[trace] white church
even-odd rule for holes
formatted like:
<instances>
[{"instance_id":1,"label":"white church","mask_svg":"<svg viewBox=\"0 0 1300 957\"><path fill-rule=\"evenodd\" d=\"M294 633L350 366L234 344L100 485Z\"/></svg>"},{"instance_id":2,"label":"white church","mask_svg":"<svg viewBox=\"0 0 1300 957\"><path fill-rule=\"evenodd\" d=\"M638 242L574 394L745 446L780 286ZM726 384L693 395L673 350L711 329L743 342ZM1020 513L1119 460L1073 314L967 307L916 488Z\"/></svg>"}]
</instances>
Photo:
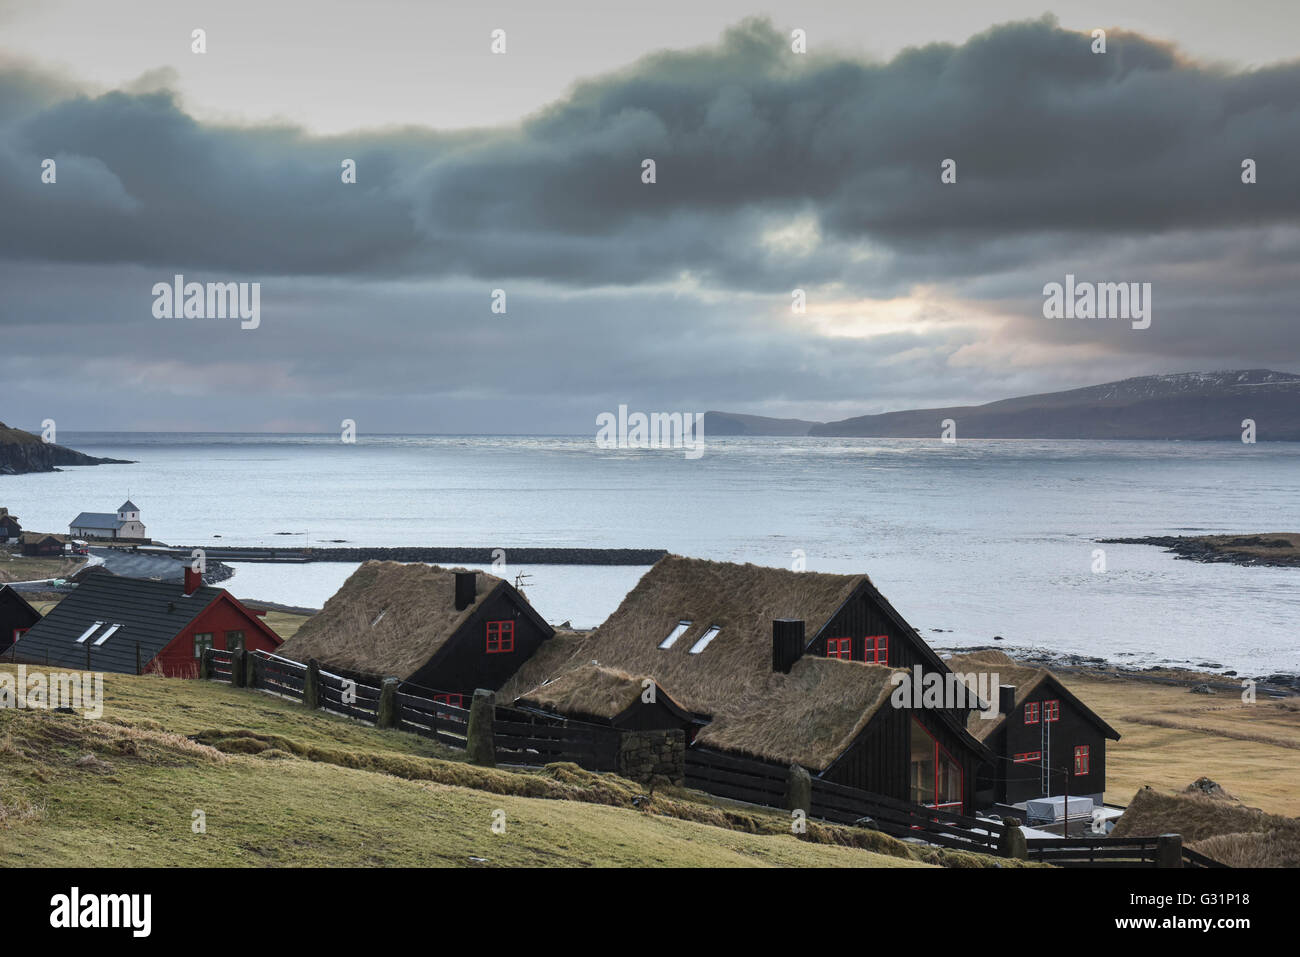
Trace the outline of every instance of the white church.
<instances>
[{"instance_id":1,"label":"white church","mask_svg":"<svg viewBox=\"0 0 1300 957\"><path fill-rule=\"evenodd\" d=\"M128 500L119 507L116 514L81 512L69 525L70 535L74 538L141 539L148 539L145 526L141 523L139 509L135 504Z\"/></svg>"}]
</instances>

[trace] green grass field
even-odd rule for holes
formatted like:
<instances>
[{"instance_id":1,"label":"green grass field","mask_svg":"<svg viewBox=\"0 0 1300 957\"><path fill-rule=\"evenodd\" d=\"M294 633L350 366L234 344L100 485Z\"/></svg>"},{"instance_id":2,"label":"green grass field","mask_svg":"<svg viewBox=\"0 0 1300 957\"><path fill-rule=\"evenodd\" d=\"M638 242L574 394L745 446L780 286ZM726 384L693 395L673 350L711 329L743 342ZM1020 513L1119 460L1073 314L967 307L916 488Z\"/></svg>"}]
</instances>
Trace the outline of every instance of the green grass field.
<instances>
[{"instance_id":1,"label":"green grass field","mask_svg":"<svg viewBox=\"0 0 1300 957\"><path fill-rule=\"evenodd\" d=\"M0 866L267 866L871 866L986 866L988 857L909 846L871 831L810 825L809 840L792 836L785 813L734 806L679 789L648 795L634 783L560 764L529 772L480 768L465 763L457 752L415 735L378 729L258 692L214 683L107 674L103 718L96 720L45 711L0 709ZM194 833L195 811L203 812L207 833Z\"/></svg>"}]
</instances>

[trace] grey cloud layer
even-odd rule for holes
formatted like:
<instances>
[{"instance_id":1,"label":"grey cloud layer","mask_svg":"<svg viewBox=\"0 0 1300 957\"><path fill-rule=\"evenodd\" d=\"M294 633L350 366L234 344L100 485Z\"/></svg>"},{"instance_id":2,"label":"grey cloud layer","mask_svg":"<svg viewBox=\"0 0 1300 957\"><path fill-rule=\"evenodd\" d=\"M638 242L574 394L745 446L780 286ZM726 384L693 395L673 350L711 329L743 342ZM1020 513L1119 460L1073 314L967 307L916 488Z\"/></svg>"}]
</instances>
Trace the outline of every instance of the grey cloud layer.
<instances>
[{"instance_id":1,"label":"grey cloud layer","mask_svg":"<svg viewBox=\"0 0 1300 957\"><path fill-rule=\"evenodd\" d=\"M646 408L722 408L829 418L909 406L959 404L1131 375L1201 368L1300 365L1295 309L1300 262L1300 63L1242 73L1188 62L1152 39L1111 31L1107 55L1092 55L1089 38L1043 21L997 27L960 46L928 45L878 65L822 52L793 56L785 33L751 20L708 49L658 54L575 86L568 96L513 128L443 132L410 127L315 139L291 127L221 127L195 121L157 67L129 88L90 97L30 66L0 64L0 378L11 384L5 420L35 424L48 414L81 427L330 428L347 414L395 431L580 430L622 400ZM256 333L151 318L149 288L177 270L196 280L262 279L264 323ZM1039 315L1041 285L1070 271L1089 279L1154 281L1158 314L1150 330L1134 334L1125 324L1048 322ZM831 338L789 314L790 289L809 288L813 310L836 299L905 297L926 284L938 287L943 322L865 331L871 338ZM769 231L813 223L821 241L807 248L764 241ZM508 286L510 316L488 314L488 289ZM1260 162L1260 184L1243 187L1238 176L1243 156ZM939 184L939 162L958 160L958 185ZM58 159L58 185L40 183L40 160ZM358 185L339 183L342 158L358 161ZM658 184L640 183L642 158L658 160Z\"/></svg>"},{"instance_id":2,"label":"grey cloud layer","mask_svg":"<svg viewBox=\"0 0 1300 957\"><path fill-rule=\"evenodd\" d=\"M261 274L468 275L490 279L528 277L575 285L632 284L690 273L725 288L844 281L873 288L972 274L986 267L971 245L1001 240L1003 260L1032 255L1047 242L1089 242L1174 229L1295 222L1300 197L1285 166L1300 154L1300 62L1242 74L1181 61L1172 50L1137 35L1111 33L1107 55L1091 54L1088 38L1043 21L998 27L960 46L938 45L909 50L884 65L789 51L788 38L764 21L745 22L707 50L652 55L622 72L581 83L568 96L515 129L449 134L407 129L314 140L288 128L219 128L195 123L166 92L58 99L29 71L0 73L0 200L11 215L0 248L7 257L236 270ZM774 255L757 237L799 214L816 216L827 242L811 256ZM58 190L42 187L36 174L45 155L61 159ZM1237 176L1244 155L1261 163L1260 185L1244 192ZM343 156L359 161L359 184L345 189L338 181ZM878 243L886 253L865 266L850 254L860 242ZM648 188L638 178L642 157L656 158L659 184ZM958 187L938 183L939 162L958 159Z\"/></svg>"}]
</instances>

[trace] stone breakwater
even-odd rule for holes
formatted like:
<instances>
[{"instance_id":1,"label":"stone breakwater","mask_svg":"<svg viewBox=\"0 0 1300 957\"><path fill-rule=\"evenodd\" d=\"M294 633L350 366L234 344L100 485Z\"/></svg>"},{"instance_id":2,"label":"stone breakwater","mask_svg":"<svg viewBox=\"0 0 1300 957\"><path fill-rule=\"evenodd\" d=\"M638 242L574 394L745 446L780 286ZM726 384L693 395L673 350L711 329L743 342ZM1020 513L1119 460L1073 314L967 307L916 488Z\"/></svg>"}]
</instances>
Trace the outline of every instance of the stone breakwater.
<instances>
[{"instance_id":1,"label":"stone breakwater","mask_svg":"<svg viewBox=\"0 0 1300 957\"><path fill-rule=\"evenodd\" d=\"M218 559L230 562L362 562L370 560L405 562L424 562L445 565L490 565L499 557L512 566L527 564L638 566L652 565L668 553L663 549L553 548L547 547L423 547L419 546L375 547L284 548L262 547L202 547L209 560ZM191 546L172 546L172 554L190 554Z\"/></svg>"}]
</instances>

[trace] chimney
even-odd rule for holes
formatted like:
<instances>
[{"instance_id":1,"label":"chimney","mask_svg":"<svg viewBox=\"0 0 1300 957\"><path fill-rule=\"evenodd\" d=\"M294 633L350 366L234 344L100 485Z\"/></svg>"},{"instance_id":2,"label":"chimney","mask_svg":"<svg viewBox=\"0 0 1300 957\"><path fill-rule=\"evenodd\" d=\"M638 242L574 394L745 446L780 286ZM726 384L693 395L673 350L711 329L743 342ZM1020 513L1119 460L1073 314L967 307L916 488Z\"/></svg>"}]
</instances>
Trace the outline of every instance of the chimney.
<instances>
[{"instance_id":1,"label":"chimney","mask_svg":"<svg viewBox=\"0 0 1300 957\"><path fill-rule=\"evenodd\" d=\"M805 640L805 624L803 620L783 619L773 619L773 638L772 642L773 658L772 668L774 672L789 673L794 663L802 656Z\"/></svg>"},{"instance_id":2,"label":"chimney","mask_svg":"<svg viewBox=\"0 0 1300 957\"><path fill-rule=\"evenodd\" d=\"M460 611L474 603L476 591L476 571L456 571L455 576L455 610Z\"/></svg>"},{"instance_id":3,"label":"chimney","mask_svg":"<svg viewBox=\"0 0 1300 957\"><path fill-rule=\"evenodd\" d=\"M1005 715L1009 715L1014 708L1015 692L1016 690L1014 685L1008 685L1004 684L999 686L998 693L998 713Z\"/></svg>"},{"instance_id":4,"label":"chimney","mask_svg":"<svg viewBox=\"0 0 1300 957\"><path fill-rule=\"evenodd\" d=\"M195 592L198 588L202 586L202 577L200 573L194 570L188 565L184 566L184 595L187 597Z\"/></svg>"}]
</instances>

